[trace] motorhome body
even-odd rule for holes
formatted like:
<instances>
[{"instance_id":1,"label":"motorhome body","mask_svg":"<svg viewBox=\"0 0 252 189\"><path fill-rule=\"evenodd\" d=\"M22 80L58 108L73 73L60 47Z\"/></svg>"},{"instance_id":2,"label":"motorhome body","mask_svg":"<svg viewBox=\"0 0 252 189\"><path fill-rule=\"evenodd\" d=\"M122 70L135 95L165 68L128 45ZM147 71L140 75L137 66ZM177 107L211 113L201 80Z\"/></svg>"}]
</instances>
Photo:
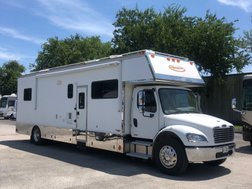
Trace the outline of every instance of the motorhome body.
<instances>
[{"instance_id":1,"label":"motorhome body","mask_svg":"<svg viewBox=\"0 0 252 189\"><path fill-rule=\"evenodd\" d=\"M41 143L42 139L48 139L66 142L123 153L130 156L146 159L153 158L161 170L169 174L175 174L185 171L189 162L207 162L213 164L221 164L234 150L234 139L233 126L229 123L217 118L201 114L194 95L187 87L202 86L204 83L197 70L194 62L172 55L145 50L112 57L35 72L19 78L18 83L18 93L17 132L30 135L33 142Z\"/></svg>"}]
</instances>

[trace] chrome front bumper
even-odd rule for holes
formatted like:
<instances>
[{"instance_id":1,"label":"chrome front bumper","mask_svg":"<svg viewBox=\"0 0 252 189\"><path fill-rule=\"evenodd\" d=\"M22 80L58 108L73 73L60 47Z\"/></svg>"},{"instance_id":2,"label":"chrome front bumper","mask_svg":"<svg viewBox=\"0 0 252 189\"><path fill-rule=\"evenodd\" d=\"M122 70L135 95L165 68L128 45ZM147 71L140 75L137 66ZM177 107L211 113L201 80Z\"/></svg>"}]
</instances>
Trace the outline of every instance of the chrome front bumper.
<instances>
[{"instance_id":1,"label":"chrome front bumper","mask_svg":"<svg viewBox=\"0 0 252 189\"><path fill-rule=\"evenodd\" d=\"M234 153L235 149L235 144L233 143L231 144L219 146L207 147L186 147L185 149L187 156L189 162L196 162L211 161L225 158L232 155Z\"/></svg>"}]
</instances>

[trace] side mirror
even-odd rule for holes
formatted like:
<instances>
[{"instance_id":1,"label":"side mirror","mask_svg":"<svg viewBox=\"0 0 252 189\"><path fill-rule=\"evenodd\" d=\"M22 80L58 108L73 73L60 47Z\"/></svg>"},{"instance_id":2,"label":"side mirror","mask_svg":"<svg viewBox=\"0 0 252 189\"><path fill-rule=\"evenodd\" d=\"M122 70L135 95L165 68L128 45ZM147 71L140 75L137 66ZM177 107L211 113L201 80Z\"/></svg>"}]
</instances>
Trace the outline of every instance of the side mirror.
<instances>
[{"instance_id":1,"label":"side mirror","mask_svg":"<svg viewBox=\"0 0 252 189\"><path fill-rule=\"evenodd\" d=\"M138 109L140 113L144 113L145 109L145 91L143 90L141 91L139 91L138 94L138 102L137 103Z\"/></svg>"},{"instance_id":2,"label":"side mirror","mask_svg":"<svg viewBox=\"0 0 252 189\"><path fill-rule=\"evenodd\" d=\"M236 109L237 102L236 98L233 98L232 101L231 105L232 109Z\"/></svg>"},{"instance_id":3,"label":"side mirror","mask_svg":"<svg viewBox=\"0 0 252 189\"><path fill-rule=\"evenodd\" d=\"M231 104L231 108L232 106L233 111L237 112L243 115L245 114L245 112L237 109L237 102L236 98L233 98Z\"/></svg>"},{"instance_id":4,"label":"side mirror","mask_svg":"<svg viewBox=\"0 0 252 189\"><path fill-rule=\"evenodd\" d=\"M200 111L201 112L202 112L201 105L201 97L199 93L194 93L195 98L197 103L197 107Z\"/></svg>"}]
</instances>

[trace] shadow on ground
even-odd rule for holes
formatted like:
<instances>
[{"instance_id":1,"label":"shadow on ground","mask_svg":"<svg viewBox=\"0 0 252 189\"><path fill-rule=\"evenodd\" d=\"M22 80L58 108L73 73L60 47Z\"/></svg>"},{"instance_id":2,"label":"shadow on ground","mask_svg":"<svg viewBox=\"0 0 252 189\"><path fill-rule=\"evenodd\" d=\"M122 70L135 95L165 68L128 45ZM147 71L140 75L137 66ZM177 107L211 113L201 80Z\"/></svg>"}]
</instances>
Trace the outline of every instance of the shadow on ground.
<instances>
[{"instance_id":1,"label":"shadow on ground","mask_svg":"<svg viewBox=\"0 0 252 189\"><path fill-rule=\"evenodd\" d=\"M191 164L185 174L177 176L172 176L166 175L162 173L157 169L152 161L146 161L138 159L134 159L121 154L100 150L88 148L83 148L79 149L74 145L56 142L53 142L49 144L39 146L32 144L27 140L14 140L10 141L0 141L0 145L4 145L14 149L20 150L34 154L58 160L64 162L72 164L78 166L88 168L99 171L114 175L131 176L141 174L146 174L162 178L165 178L173 180L194 181L208 180L213 179L224 176L231 173L229 169L222 166L213 167L202 164Z\"/></svg>"},{"instance_id":2,"label":"shadow on ground","mask_svg":"<svg viewBox=\"0 0 252 189\"><path fill-rule=\"evenodd\" d=\"M236 148L236 152L246 154L252 154L252 147L249 145L245 146L243 146Z\"/></svg>"}]
</instances>

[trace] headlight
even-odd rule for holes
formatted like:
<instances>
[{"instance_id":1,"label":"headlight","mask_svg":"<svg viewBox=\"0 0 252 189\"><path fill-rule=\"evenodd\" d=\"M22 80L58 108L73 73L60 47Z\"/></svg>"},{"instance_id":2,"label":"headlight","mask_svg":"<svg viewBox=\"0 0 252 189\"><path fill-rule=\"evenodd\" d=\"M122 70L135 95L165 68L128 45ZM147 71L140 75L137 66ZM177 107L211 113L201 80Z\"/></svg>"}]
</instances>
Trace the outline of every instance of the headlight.
<instances>
[{"instance_id":1,"label":"headlight","mask_svg":"<svg viewBox=\"0 0 252 189\"><path fill-rule=\"evenodd\" d=\"M189 132L186 136L189 142L208 142L206 137L202 135L190 133Z\"/></svg>"}]
</instances>

